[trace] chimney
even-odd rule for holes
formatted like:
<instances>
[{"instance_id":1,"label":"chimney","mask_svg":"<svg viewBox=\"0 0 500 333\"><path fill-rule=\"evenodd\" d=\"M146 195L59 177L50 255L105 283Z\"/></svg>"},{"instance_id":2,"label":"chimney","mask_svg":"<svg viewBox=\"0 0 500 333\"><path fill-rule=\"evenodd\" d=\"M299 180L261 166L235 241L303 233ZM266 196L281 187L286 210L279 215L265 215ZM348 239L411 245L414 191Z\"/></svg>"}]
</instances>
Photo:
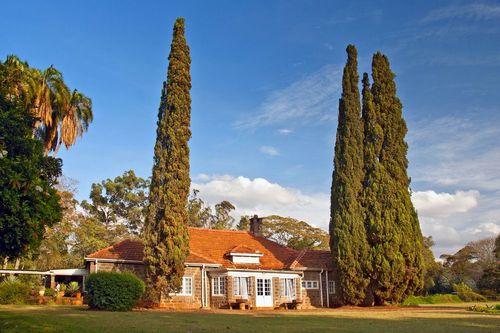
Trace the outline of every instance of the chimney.
<instances>
[{"instance_id":1,"label":"chimney","mask_svg":"<svg viewBox=\"0 0 500 333\"><path fill-rule=\"evenodd\" d=\"M250 232L255 236L262 236L262 220L264 219L257 217L259 216L255 215L250 219Z\"/></svg>"}]
</instances>

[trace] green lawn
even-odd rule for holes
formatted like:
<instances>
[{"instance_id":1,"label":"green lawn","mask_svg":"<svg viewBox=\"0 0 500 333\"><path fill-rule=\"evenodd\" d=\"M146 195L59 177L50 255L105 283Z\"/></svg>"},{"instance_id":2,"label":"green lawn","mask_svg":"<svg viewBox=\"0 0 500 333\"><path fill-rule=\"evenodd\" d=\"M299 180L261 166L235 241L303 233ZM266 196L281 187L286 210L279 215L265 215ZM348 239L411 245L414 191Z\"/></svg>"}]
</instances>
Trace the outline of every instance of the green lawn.
<instances>
[{"instance_id":1,"label":"green lawn","mask_svg":"<svg viewBox=\"0 0 500 333\"><path fill-rule=\"evenodd\" d=\"M90 311L86 307L52 306L0 306L0 333L21 332L100 332L117 332L121 333L134 332L306 332L442 332L450 333L471 332L500 332L500 315L487 314L470 312L455 305L452 307L434 307L386 309L351 309L347 308L328 310L302 311L275 311L259 312L217 311L172 312L164 311L137 311L121 313Z\"/></svg>"}]
</instances>

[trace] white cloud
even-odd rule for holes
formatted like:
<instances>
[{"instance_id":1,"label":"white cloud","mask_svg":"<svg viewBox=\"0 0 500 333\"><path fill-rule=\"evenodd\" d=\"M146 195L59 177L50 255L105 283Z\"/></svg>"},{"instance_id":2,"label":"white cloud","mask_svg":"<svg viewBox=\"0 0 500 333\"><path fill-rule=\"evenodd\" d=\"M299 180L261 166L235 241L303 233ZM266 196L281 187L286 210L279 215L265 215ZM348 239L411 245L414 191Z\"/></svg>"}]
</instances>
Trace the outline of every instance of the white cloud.
<instances>
[{"instance_id":1,"label":"white cloud","mask_svg":"<svg viewBox=\"0 0 500 333\"><path fill-rule=\"evenodd\" d=\"M272 156L276 156L280 155L279 151L275 148L271 146L261 146L259 150L263 153Z\"/></svg>"},{"instance_id":2,"label":"white cloud","mask_svg":"<svg viewBox=\"0 0 500 333\"><path fill-rule=\"evenodd\" d=\"M412 193L412 201L420 216L445 217L449 216L455 213L464 213L478 205L478 200L480 195L478 191L473 190L467 191L458 191L453 194L442 192L443 193L438 193L428 190L430 191L417 191Z\"/></svg>"},{"instance_id":3,"label":"white cloud","mask_svg":"<svg viewBox=\"0 0 500 333\"><path fill-rule=\"evenodd\" d=\"M289 216L303 220L313 225L328 229L329 215L329 195L321 193L310 194L306 194L296 189L284 187L276 183L273 183L263 178L250 179L246 177L240 176L236 177L228 175L221 176L212 176L209 180L201 182L193 182L192 187L200 190L200 197L212 205L224 200L230 201L236 208L235 217L238 218L242 215L250 215L257 214L263 216L275 214L285 216Z\"/></svg>"},{"instance_id":4,"label":"white cloud","mask_svg":"<svg viewBox=\"0 0 500 333\"><path fill-rule=\"evenodd\" d=\"M499 120L488 118L482 121L472 117L443 117L431 121L423 120L415 124L411 124L408 139L410 146L411 173L413 181L427 183L430 187L443 186L457 186L482 190L493 191L500 188L500 148L497 143L500 138L500 128L496 125ZM482 112L478 109L477 114Z\"/></svg>"},{"instance_id":5,"label":"white cloud","mask_svg":"<svg viewBox=\"0 0 500 333\"><path fill-rule=\"evenodd\" d=\"M468 19L478 21L494 19L500 18L500 5L496 4L478 3L470 3L472 4L458 5L453 5L436 9L428 13L421 21L423 23L440 21L447 19Z\"/></svg>"},{"instance_id":6,"label":"white cloud","mask_svg":"<svg viewBox=\"0 0 500 333\"><path fill-rule=\"evenodd\" d=\"M198 189L200 197L212 205L227 199L237 208L233 216L238 220L241 215L250 215L257 214L261 216L266 216L274 214L293 217L307 222L328 231L330 208L330 195L326 193L305 193L297 189L286 187L263 178L256 178L252 179L242 176L221 175L223 176L210 176L201 180L193 181L192 188ZM412 199L419 213L421 227L424 235L432 235L437 244L433 249L436 256L446 253L454 253L470 241L491 236L500 231L500 201L489 198L484 199L476 190L451 193L428 191L415 192ZM484 210L489 215L484 215L477 210Z\"/></svg>"},{"instance_id":7,"label":"white cloud","mask_svg":"<svg viewBox=\"0 0 500 333\"><path fill-rule=\"evenodd\" d=\"M338 66L328 65L323 67L319 70L299 80L282 89L277 90L271 93L260 106L256 114L250 115L236 123L236 127L256 127L280 123L290 120L297 119L301 119L302 122L313 119L321 119L330 113L335 114L336 104L338 99L337 96L339 92L341 79L341 72Z\"/></svg>"},{"instance_id":8,"label":"white cloud","mask_svg":"<svg viewBox=\"0 0 500 333\"><path fill-rule=\"evenodd\" d=\"M279 129L278 132L279 134L283 135L287 135L292 133L293 131L293 130L285 128L281 128L283 129Z\"/></svg>"}]
</instances>

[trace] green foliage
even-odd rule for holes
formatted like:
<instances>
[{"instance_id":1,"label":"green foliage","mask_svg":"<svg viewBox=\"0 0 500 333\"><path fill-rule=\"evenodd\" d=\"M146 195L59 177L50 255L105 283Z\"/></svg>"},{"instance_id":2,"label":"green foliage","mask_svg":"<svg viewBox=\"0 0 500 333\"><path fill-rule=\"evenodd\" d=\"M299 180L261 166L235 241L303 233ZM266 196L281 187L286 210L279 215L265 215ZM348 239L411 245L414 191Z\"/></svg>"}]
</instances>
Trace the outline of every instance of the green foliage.
<instances>
[{"instance_id":1,"label":"green foliage","mask_svg":"<svg viewBox=\"0 0 500 333\"><path fill-rule=\"evenodd\" d=\"M0 283L0 304L24 304L28 297L30 292L30 286L22 282L17 279L7 279Z\"/></svg>"},{"instance_id":2,"label":"green foliage","mask_svg":"<svg viewBox=\"0 0 500 333\"><path fill-rule=\"evenodd\" d=\"M33 124L35 120L30 113L23 100L14 94L12 88L16 84L10 69L0 62L0 136L2 144L2 156L0 160L0 257L6 257L17 258L34 252L38 249L46 228L61 220L61 209L58 196L53 186L57 178L61 173L61 160L44 156L43 146L41 142L33 138Z\"/></svg>"},{"instance_id":3,"label":"green foliage","mask_svg":"<svg viewBox=\"0 0 500 333\"><path fill-rule=\"evenodd\" d=\"M92 106L91 100L76 89L72 90L64 82L62 73L52 66L44 70L30 67L27 62L23 62L17 56L9 55L4 62L0 64L2 68L0 82L5 87L4 92L10 101L18 101L20 106L33 116L32 126L36 137L42 142L46 153L54 152L54 156L62 145L68 148L76 142L76 138L84 133L93 119Z\"/></svg>"},{"instance_id":4,"label":"green foliage","mask_svg":"<svg viewBox=\"0 0 500 333\"><path fill-rule=\"evenodd\" d=\"M74 281L73 281L68 284L66 291L70 296L74 296L80 289L78 282Z\"/></svg>"},{"instance_id":5,"label":"green foliage","mask_svg":"<svg viewBox=\"0 0 500 333\"><path fill-rule=\"evenodd\" d=\"M337 133L335 146L334 167L331 192L330 246L336 270L341 299L346 304L358 305L365 299L365 290L369 281L366 276L366 262L368 251L366 232L364 227L363 214L360 198L363 180L363 131L361 119L361 113L360 96L358 87L359 79L357 68L357 49L350 44L347 48L348 59L344 69L342 84L342 94L339 104L339 111Z\"/></svg>"},{"instance_id":6,"label":"green foliage","mask_svg":"<svg viewBox=\"0 0 500 333\"><path fill-rule=\"evenodd\" d=\"M304 249L327 250L329 249L329 237L328 233L321 229L312 226L303 221L298 220L290 217L283 217L275 215L263 217L262 228L262 232L263 236L278 243L279 244L299 250Z\"/></svg>"},{"instance_id":7,"label":"green foliage","mask_svg":"<svg viewBox=\"0 0 500 333\"><path fill-rule=\"evenodd\" d=\"M121 273L115 272L97 272L99 273L90 274L87 280L88 295L87 293L89 307L94 309L114 311L129 311L135 306L144 292L145 288L144 282L131 272L125 272Z\"/></svg>"},{"instance_id":8,"label":"green foliage","mask_svg":"<svg viewBox=\"0 0 500 333\"><path fill-rule=\"evenodd\" d=\"M157 138L154 150L154 162L149 195L149 202L144 235L144 257L146 264L148 296L152 301L159 301L162 294L167 295L171 291L181 288L185 260L189 253L188 214L187 207L190 188L189 163L189 149L188 142L191 136L190 123L191 102L190 93L191 86L189 49L184 34L184 18L179 18L175 21L167 75L167 82L164 82L158 115L157 130Z\"/></svg>"},{"instance_id":9,"label":"green foliage","mask_svg":"<svg viewBox=\"0 0 500 333\"><path fill-rule=\"evenodd\" d=\"M46 288L44 293L44 297L45 296L51 297L56 295L56 293L54 289L50 288Z\"/></svg>"},{"instance_id":10,"label":"green foliage","mask_svg":"<svg viewBox=\"0 0 500 333\"><path fill-rule=\"evenodd\" d=\"M396 94L395 75L391 70L387 56L377 53L373 56L372 67L373 85L368 92L368 76L364 75L364 86L363 117L365 124L365 174L363 198L366 215L366 227L370 251L369 257L371 262L369 270L371 280L366 303L384 304L386 302L399 302L423 288L424 283L423 242L417 215L410 198L410 179L407 173L408 161L406 156L408 147L405 141L407 130L406 124L402 116L402 105Z\"/></svg>"},{"instance_id":11,"label":"green foliage","mask_svg":"<svg viewBox=\"0 0 500 333\"><path fill-rule=\"evenodd\" d=\"M485 313L489 313L500 314L500 304L495 304L497 305L493 305L489 306L487 305L481 306L475 305L468 308L469 311L480 312Z\"/></svg>"},{"instance_id":12,"label":"green foliage","mask_svg":"<svg viewBox=\"0 0 500 333\"><path fill-rule=\"evenodd\" d=\"M431 304L454 303L459 303L463 301L456 295L450 294L433 294L435 295L421 296L410 296L405 299L402 303L404 305L410 306L424 304Z\"/></svg>"},{"instance_id":13,"label":"green foliage","mask_svg":"<svg viewBox=\"0 0 500 333\"><path fill-rule=\"evenodd\" d=\"M82 206L89 215L110 228L114 226L115 233L128 233L137 235L142 232L145 217L147 202L147 198L150 181L136 176L133 170L125 171L122 176L118 176L114 180L108 179L99 183L92 184L90 196L91 202L83 201Z\"/></svg>"},{"instance_id":14,"label":"green foliage","mask_svg":"<svg viewBox=\"0 0 500 333\"><path fill-rule=\"evenodd\" d=\"M453 289L457 294L460 299L465 302L480 301L486 301L485 297L473 291L469 286L464 283L458 283L460 284L455 284L453 285Z\"/></svg>"}]
</instances>

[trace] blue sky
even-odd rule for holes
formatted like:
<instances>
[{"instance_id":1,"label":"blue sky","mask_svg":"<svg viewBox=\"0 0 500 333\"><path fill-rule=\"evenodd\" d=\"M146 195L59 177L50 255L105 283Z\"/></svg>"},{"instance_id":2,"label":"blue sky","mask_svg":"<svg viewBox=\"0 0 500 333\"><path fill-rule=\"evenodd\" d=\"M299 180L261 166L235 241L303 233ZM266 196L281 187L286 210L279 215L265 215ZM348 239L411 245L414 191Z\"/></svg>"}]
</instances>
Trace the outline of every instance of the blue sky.
<instances>
[{"instance_id":1,"label":"blue sky","mask_svg":"<svg viewBox=\"0 0 500 333\"><path fill-rule=\"evenodd\" d=\"M236 215L252 213L290 215L325 228L328 222L333 150L342 67L345 62L345 47L350 42L358 47L360 72L369 71L372 53L379 51L389 55L408 124L413 200L419 212L423 232L436 238L435 254L454 251L469 241L500 232L500 92L500 1L421 1L410 3L403 1L233 1L100 1L70 2L11 1L2 5L0 57L15 53L35 67L44 68L52 64L62 71L67 82L93 99L95 118L87 134L69 151L61 151L65 175L79 181L78 199L87 198L92 182L114 177L132 168L143 177L150 176L161 83L165 80L172 25L178 15L186 18L186 32L192 59L192 109L191 170L193 186L201 190L200 196L213 204L225 198L237 205Z\"/></svg>"}]
</instances>

